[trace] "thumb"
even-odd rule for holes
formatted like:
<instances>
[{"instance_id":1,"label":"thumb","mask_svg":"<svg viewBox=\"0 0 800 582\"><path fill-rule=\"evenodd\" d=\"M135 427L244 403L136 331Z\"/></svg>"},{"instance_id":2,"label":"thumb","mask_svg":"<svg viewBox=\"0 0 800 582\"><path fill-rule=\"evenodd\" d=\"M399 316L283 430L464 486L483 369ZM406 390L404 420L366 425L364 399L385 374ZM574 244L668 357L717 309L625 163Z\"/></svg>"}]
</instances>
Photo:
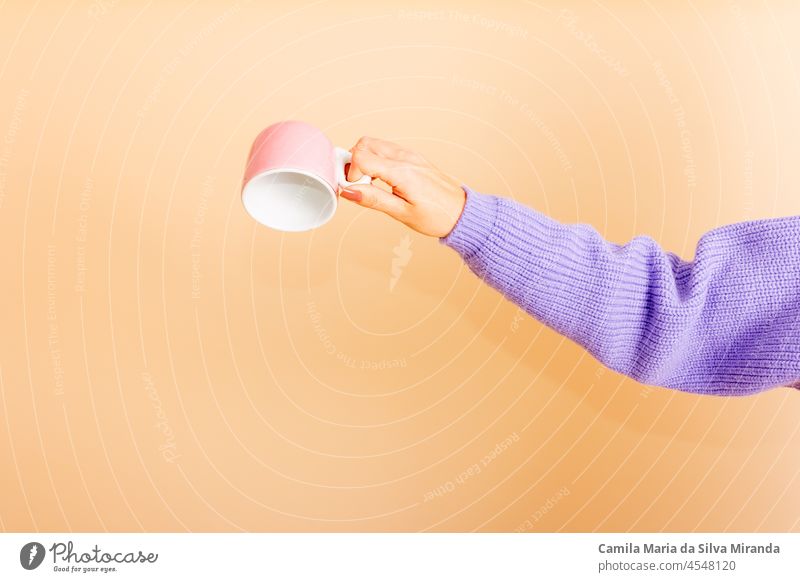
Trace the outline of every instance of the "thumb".
<instances>
[{"instance_id":1,"label":"thumb","mask_svg":"<svg viewBox=\"0 0 800 582\"><path fill-rule=\"evenodd\" d=\"M383 212L396 219L399 220L406 215L409 204L403 199L387 191L370 184L364 184L360 185L352 185L342 189L341 196L363 207L374 209Z\"/></svg>"}]
</instances>

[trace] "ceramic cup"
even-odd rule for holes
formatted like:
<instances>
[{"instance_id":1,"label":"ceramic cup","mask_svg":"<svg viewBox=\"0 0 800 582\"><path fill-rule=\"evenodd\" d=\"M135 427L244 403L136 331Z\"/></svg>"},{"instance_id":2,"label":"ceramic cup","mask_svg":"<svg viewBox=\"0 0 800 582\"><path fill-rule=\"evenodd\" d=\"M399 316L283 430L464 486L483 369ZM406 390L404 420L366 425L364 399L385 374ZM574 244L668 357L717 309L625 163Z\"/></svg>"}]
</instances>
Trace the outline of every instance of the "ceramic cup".
<instances>
[{"instance_id":1,"label":"ceramic cup","mask_svg":"<svg viewBox=\"0 0 800 582\"><path fill-rule=\"evenodd\" d=\"M319 227L331 219L337 207L339 189L355 184L367 184L372 181L368 175L354 182L346 181L344 168L352 159L351 152L334 146L322 131L311 125L300 121L282 121L268 127L258 134L251 148L242 185L242 202L247 212L258 222L268 227L282 231L304 231Z\"/></svg>"}]
</instances>

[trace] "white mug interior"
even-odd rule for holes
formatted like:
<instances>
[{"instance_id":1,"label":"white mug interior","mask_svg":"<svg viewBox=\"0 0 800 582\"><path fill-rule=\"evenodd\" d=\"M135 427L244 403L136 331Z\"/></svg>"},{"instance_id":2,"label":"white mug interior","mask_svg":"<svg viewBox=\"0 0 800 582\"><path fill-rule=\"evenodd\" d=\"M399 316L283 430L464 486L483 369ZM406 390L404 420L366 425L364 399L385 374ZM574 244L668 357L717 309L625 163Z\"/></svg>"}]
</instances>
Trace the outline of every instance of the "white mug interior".
<instances>
[{"instance_id":1,"label":"white mug interior","mask_svg":"<svg viewBox=\"0 0 800 582\"><path fill-rule=\"evenodd\" d=\"M319 176L303 170L280 168L266 171L255 176L248 182L243 190L242 199L245 209L257 222L276 230L296 232L310 230L326 223L335 213L337 201L336 194L331 186Z\"/></svg>"}]
</instances>

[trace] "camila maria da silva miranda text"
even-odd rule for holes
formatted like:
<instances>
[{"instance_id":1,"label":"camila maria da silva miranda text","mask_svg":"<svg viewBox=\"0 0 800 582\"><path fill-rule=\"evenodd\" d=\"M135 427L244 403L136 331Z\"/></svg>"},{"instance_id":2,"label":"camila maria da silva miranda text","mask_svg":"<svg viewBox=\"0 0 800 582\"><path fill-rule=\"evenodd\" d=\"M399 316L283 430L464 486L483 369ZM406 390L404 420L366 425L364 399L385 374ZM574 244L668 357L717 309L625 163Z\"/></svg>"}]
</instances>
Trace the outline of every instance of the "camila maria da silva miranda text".
<instances>
[{"instance_id":1,"label":"camila maria da silva miranda text","mask_svg":"<svg viewBox=\"0 0 800 582\"><path fill-rule=\"evenodd\" d=\"M673 544L636 544L628 542L620 545L599 544L598 551L604 554L636 554L640 553L651 554L730 554L761 554L765 553L774 554L780 553L780 548L777 544L755 545L750 545L742 543L720 544L706 543L694 544L684 543L680 546Z\"/></svg>"}]
</instances>

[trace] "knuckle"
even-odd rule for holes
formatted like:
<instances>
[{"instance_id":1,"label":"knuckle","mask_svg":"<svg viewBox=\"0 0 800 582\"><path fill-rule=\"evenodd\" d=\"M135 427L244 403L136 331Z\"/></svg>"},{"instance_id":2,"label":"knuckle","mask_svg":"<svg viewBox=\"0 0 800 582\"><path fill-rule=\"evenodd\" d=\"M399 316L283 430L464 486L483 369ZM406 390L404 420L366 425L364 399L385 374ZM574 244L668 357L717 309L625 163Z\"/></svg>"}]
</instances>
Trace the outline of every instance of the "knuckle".
<instances>
[{"instance_id":1,"label":"knuckle","mask_svg":"<svg viewBox=\"0 0 800 582\"><path fill-rule=\"evenodd\" d=\"M408 163L404 163L399 165L393 169L393 174L396 180L408 180L414 177L418 171L416 167Z\"/></svg>"},{"instance_id":2,"label":"knuckle","mask_svg":"<svg viewBox=\"0 0 800 582\"><path fill-rule=\"evenodd\" d=\"M352 153L351 166L356 166L361 167L364 161L365 156L368 152L364 149L358 148Z\"/></svg>"},{"instance_id":3,"label":"knuckle","mask_svg":"<svg viewBox=\"0 0 800 582\"><path fill-rule=\"evenodd\" d=\"M414 163L419 162L420 156L415 152L407 150L400 150L399 155L400 159L407 162Z\"/></svg>"},{"instance_id":4,"label":"knuckle","mask_svg":"<svg viewBox=\"0 0 800 582\"><path fill-rule=\"evenodd\" d=\"M410 205L404 203L400 205L395 213L395 216L405 222L411 221L414 217L412 211L412 209Z\"/></svg>"},{"instance_id":5,"label":"knuckle","mask_svg":"<svg viewBox=\"0 0 800 582\"><path fill-rule=\"evenodd\" d=\"M362 189L362 205L369 207L373 207L376 205L377 201L375 194L370 190L366 190Z\"/></svg>"},{"instance_id":6,"label":"knuckle","mask_svg":"<svg viewBox=\"0 0 800 582\"><path fill-rule=\"evenodd\" d=\"M368 148L372 141L372 138L368 136L361 136L357 142L355 148L357 150L364 150Z\"/></svg>"}]
</instances>

